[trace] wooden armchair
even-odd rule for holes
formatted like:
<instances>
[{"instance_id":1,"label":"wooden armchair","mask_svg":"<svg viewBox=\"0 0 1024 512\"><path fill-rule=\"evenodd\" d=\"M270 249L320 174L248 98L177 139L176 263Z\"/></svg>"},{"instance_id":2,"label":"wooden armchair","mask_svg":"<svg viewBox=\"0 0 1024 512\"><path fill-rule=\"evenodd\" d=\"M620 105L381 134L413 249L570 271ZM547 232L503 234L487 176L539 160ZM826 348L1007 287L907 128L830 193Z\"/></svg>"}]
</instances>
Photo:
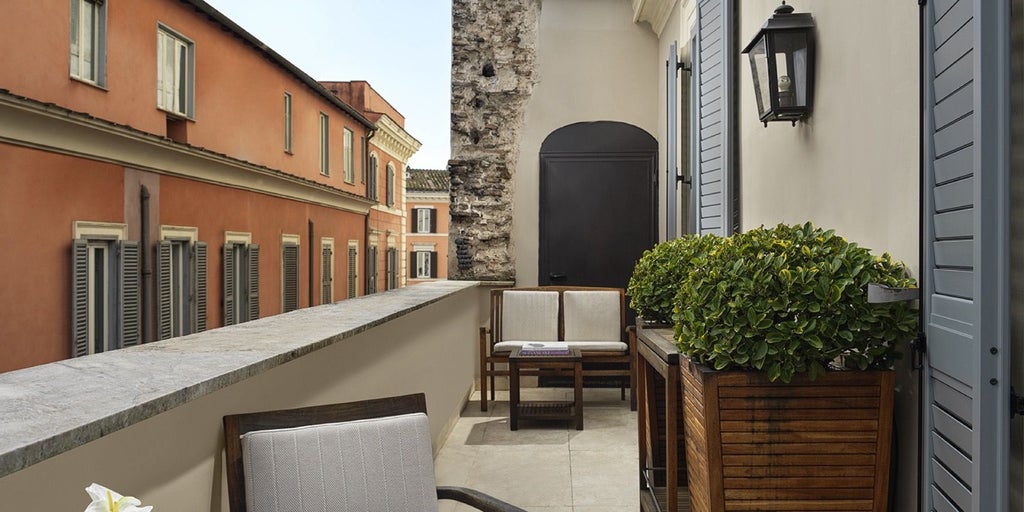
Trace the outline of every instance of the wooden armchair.
<instances>
[{"instance_id":1,"label":"wooden armchair","mask_svg":"<svg viewBox=\"0 0 1024 512\"><path fill-rule=\"evenodd\" d=\"M567 286L542 286L499 289L490 291L490 324L479 329L481 411L487 411L488 383L490 390L490 401L495 399L495 376L508 376L508 370L495 365L507 362L512 348L533 341L564 341L581 349L584 365L584 376L616 376L621 378L622 399L625 399L625 389L629 386L631 410L636 410L635 342L633 337L627 336L625 328L625 294L622 288ZM570 371L523 369L521 375L571 375Z\"/></svg>"},{"instance_id":2,"label":"wooden armchair","mask_svg":"<svg viewBox=\"0 0 1024 512\"><path fill-rule=\"evenodd\" d=\"M486 512L526 512L519 508L477 491L456 487L437 487L434 478L431 443L424 395L420 393L358 402L224 416L224 428L230 512L283 512L313 510L331 512L407 512L438 511L438 499L454 500Z\"/></svg>"}]
</instances>

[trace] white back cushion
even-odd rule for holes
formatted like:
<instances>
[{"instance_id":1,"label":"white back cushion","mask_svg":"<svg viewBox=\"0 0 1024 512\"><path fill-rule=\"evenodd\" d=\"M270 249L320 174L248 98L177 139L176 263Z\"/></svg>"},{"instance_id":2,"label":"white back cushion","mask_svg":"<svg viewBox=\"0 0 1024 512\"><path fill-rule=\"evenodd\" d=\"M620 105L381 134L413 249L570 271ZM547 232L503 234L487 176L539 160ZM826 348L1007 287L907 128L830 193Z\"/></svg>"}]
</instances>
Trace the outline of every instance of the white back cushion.
<instances>
[{"instance_id":1,"label":"white back cushion","mask_svg":"<svg viewBox=\"0 0 1024 512\"><path fill-rule=\"evenodd\" d=\"M438 510L429 427L426 414L416 413L391 417L272 430L255 431L244 434L241 439L248 512L417 512Z\"/></svg>"},{"instance_id":2,"label":"white back cushion","mask_svg":"<svg viewBox=\"0 0 1024 512\"><path fill-rule=\"evenodd\" d=\"M510 290L503 292L502 319L501 340L530 341L558 341L558 292L550 291L522 291Z\"/></svg>"},{"instance_id":3,"label":"white back cushion","mask_svg":"<svg viewBox=\"0 0 1024 512\"><path fill-rule=\"evenodd\" d=\"M565 291L563 295L565 331L565 341L621 341L620 313L620 294L615 291Z\"/></svg>"}]
</instances>

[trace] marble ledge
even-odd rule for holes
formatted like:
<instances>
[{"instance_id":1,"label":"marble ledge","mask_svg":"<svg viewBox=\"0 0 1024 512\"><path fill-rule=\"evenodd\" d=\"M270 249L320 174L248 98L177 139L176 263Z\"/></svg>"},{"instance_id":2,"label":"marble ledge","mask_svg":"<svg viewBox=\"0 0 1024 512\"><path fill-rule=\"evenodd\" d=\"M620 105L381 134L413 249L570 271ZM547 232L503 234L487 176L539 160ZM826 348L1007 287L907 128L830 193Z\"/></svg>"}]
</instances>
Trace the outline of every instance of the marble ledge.
<instances>
[{"instance_id":1,"label":"marble ledge","mask_svg":"<svg viewBox=\"0 0 1024 512\"><path fill-rule=\"evenodd\" d=\"M480 284L473 281L435 281L278 315L182 337L0 374L0 478L143 420L410 313Z\"/></svg>"}]
</instances>

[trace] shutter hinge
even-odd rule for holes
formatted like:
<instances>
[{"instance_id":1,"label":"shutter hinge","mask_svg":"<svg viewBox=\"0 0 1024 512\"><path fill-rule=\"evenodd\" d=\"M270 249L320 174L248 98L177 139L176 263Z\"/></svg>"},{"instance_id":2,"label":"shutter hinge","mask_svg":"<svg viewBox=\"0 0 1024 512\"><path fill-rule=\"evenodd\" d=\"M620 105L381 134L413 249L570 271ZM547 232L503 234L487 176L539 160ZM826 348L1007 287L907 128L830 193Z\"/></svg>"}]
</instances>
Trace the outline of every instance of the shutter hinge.
<instances>
[{"instance_id":1,"label":"shutter hinge","mask_svg":"<svg viewBox=\"0 0 1024 512\"><path fill-rule=\"evenodd\" d=\"M910 346L912 353L912 369L917 370L922 369L924 355L926 354L927 348L927 339L924 332L919 332L915 338L911 342Z\"/></svg>"},{"instance_id":2,"label":"shutter hinge","mask_svg":"<svg viewBox=\"0 0 1024 512\"><path fill-rule=\"evenodd\" d=\"M1010 417L1011 419L1018 415L1024 415L1024 397L1020 396L1015 393L1015 389L1011 386L1010 393Z\"/></svg>"},{"instance_id":3,"label":"shutter hinge","mask_svg":"<svg viewBox=\"0 0 1024 512\"><path fill-rule=\"evenodd\" d=\"M677 182L680 182L684 184L684 185L691 186L692 182L689 176L680 174L677 167L676 172L676 176Z\"/></svg>"}]
</instances>

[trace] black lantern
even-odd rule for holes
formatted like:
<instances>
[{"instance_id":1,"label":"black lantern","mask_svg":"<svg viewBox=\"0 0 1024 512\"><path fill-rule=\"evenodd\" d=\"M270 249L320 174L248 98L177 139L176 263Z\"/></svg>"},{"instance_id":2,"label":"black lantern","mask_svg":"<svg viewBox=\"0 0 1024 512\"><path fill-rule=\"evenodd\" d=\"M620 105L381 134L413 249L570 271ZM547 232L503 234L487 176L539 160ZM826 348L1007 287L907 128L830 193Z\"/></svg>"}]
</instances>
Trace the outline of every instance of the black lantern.
<instances>
[{"instance_id":1,"label":"black lantern","mask_svg":"<svg viewBox=\"0 0 1024 512\"><path fill-rule=\"evenodd\" d=\"M795 127L796 121L808 117L812 109L815 50L814 32L815 24L810 13L793 13L794 9L783 1L782 5L776 8L773 16L766 21L758 33L742 52L749 56L755 93L760 119L765 125L771 121L791 121Z\"/></svg>"}]
</instances>

